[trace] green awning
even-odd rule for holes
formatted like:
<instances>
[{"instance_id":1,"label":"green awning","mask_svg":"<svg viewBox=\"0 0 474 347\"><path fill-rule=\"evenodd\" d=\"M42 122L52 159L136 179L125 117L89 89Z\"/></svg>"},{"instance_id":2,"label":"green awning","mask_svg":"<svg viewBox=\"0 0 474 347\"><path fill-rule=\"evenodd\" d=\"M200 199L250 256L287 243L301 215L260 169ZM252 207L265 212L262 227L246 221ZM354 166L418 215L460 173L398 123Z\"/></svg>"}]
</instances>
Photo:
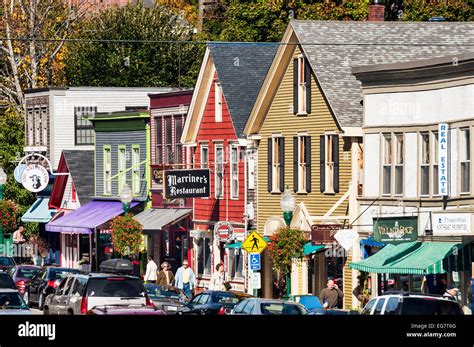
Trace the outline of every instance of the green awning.
<instances>
[{"instance_id":1,"label":"green awning","mask_svg":"<svg viewBox=\"0 0 474 347\"><path fill-rule=\"evenodd\" d=\"M32 205L21 218L22 222L27 222L48 223L57 211L54 209L49 209L48 205L49 203L49 197L41 197L35 201Z\"/></svg>"},{"instance_id":2,"label":"green awning","mask_svg":"<svg viewBox=\"0 0 474 347\"><path fill-rule=\"evenodd\" d=\"M364 260L349 264L349 268L361 271L377 273L408 274L426 275L429 274L440 274L453 271L461 271L469 269L471 260L470 248L462 244L450 242L417 242L412 242L395 245L390 244L385 247L374 255Z\"/></svg>"},{"instance_id":3,"label":"green awning","mask_svg":"<svg viewBox=\"0 0 474 347\"><path fill-rule=\"evenodd\" d=\"M318 252L319 251L326 248L324 245L313 245L312 242L309 242L304 245L304 255L307 255Z\"/></svg>"},{"instance_id":4,"label":"green awning","mask_svg":"<svg viewBox=\"0 0 474 347\"><path fill-rule=\"evenodd\" d=\"M242 248L242 242L236 242L231 244L227 244L226 243L225 248L233 248L231 249L240 248L238 249ZM265 236L265 237L262 238L268 243L270 242L270 238Z\"/></svg>"}]
</instances>

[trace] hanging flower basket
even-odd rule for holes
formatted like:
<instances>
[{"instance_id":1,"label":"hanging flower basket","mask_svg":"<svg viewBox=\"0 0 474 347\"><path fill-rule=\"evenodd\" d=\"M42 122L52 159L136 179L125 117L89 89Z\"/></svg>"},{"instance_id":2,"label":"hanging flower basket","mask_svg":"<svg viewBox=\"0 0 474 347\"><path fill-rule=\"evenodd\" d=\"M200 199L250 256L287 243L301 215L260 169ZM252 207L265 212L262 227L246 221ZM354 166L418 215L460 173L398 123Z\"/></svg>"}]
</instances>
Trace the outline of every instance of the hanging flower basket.
<instances>
[{"instance_id":1,"label":"hanging flower basket","mask_svg":"<svg viewBox=\"0 0 474 347\"><path fill-rule=\"evenodd\" d=\"M112 237L114 248L116 252L122 255L126 255L135 254L140 252L142 243L143 229L140 223L134 219L133 219L132 215L129 214L124 216L119 216L115 218L111 221L110 228L112 232Z\"/></svg>"},{"instance_id":2,"label":"hanging flower basket","mask_svg":"<svg viewBox=\"0 0 474 347\"><path fill-rule=\"evenodd\" d=\"M17 226L17 222L19 211L19 209L12 200L0 200L0 220L1 226L4 232L9 233L13 232Z\"/></svg>"}]
</instances>

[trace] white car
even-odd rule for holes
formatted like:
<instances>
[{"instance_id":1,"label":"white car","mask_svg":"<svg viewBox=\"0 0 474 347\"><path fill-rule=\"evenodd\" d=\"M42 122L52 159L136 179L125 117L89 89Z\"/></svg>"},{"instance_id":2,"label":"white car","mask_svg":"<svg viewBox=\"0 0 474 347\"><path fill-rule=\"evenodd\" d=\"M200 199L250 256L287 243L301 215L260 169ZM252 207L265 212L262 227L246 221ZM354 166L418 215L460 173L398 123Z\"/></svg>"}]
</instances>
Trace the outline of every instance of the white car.
<instances>
[{"instance_id":1,"label":"white car","mask_svg":"<svg viewBox=\"0 0 474 347\"><path fill-rule=\"evenodd\" d=\"M31 312L27 305L20 294L19 294L18 290L10 289L0 289L0 315L30 315Z\"/></svg>"},{"instance_id":2,"label":"white car","mask_svg":"<svg viewBox=\"0 0 474 347\"><path fill-rule=\"evenodd\" d=\"M236 315L304 315L308 314L308 310L302 305L298 303L290 302L285 302L281 300L270 299L254 298L248 298L238 303L232 310L229 314Z\"/></svg>"}]
</instances>

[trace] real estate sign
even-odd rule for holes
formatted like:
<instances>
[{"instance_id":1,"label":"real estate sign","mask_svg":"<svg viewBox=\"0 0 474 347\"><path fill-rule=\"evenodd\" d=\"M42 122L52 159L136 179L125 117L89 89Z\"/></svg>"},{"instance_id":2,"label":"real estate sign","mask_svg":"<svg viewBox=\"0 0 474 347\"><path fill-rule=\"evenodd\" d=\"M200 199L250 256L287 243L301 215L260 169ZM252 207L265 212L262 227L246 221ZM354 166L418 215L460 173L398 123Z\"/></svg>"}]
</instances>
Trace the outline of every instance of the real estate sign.
<instances>
[{"instance_id":1,"label":"real estate sign","mask_svg":"<svg viewBox=\"0 0 474 347\"><path fill-rule=\"evenodd\" d=\"M374 233L374 239L378 242L395 244L399 243L416 241L418 236L417 227L417 217L395 217L393 218L382 218L374 219L373 231Z\"/></svg>"},{"instance_id":2,"label":"real estate sign","mask_svg":"<svg viewBox=\"0 0 474 347\"><path fill-rule=\"evenodd\" d=\"M433 235L447 236L458 235L467 235L471 234L471 213L433 213L432 218L432 223Z\"/></svg>"},{"instance_id":3,"label":"real estate sign","mask_svg":"<svg viewBox=\"0 0 474 347\"><path fill-rule=\"evenodd\" d=\"M438 177L439 195L444 196L448 195L449 176L448 175L448 131L449 133L448 124L443 123L438 124L438 136L439 140L438 157Z\"/></svg>"},{"instance_id":4,"label":"real estate sign","mask_svg":"<svg viewBox=\"0 0 474 347\"><path fill-rule=\"evenodd\" d=\"M206 197L210 196L210 169L187 169L185 170L167 170L164 172L165 194L165 198L171 199L176 198L185 198Z\"/></svg>"}]
</instances>

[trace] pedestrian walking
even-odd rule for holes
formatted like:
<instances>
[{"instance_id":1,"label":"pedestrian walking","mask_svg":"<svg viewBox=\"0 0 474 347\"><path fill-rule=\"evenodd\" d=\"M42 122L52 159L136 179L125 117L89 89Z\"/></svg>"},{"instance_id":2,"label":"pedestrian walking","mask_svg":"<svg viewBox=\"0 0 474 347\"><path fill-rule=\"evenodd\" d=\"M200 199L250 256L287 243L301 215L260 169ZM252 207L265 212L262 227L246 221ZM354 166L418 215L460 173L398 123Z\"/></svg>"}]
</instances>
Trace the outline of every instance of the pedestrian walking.
<instances>
[{"instance_id":1,"label":"pedestrian walking","mask_svg":"<svg viewBox=\"0 0 474 347\"><path fill-rule=\"evenodd\" d=\"M146 268L146 272L144 278L144 282L147 283L152 283L152 284L156 283L157 277L157 266L155 262L154 261L152 256L148 256L148 260Z\"/></svg>"},{"instance_id":2,"label":"pedestrian walking","mask_svg":"<svg viewBox=\"0 0 474 347\"><path fill-rule=\"evenodd\" d=\"M456 301L457 301L457 298L459 290L457 287L453 286L448 286L444 294L443 293L443 297L445 297L451 300Z\"/></svg>"},{"instance_id":3,"label":"pedestrian walking","mask_svg":"<svg viewBox=\"0 0 474 347\"><path fill-rule=\"evenodd\" d=\"M327 283L327 288L324 288L320 293L320 300L323 304L323 308L328 309L337 308L339 298L343 298L343 293L339 288L337 284L335 284L333 280L329 280Z\"/></svg>"},{"instance_id":4,"label":"pedestrian walking","mask_svg":"<svg viewBox=\"0 0 474 347\"><path fill-rule=\"evenodd\" d=\"M171 265L167 262L166 261L161 264L161 269L158 274L157 280L157 284L163 286L167 286L172 285L175 278L173 273L171 270Z\"/></svg>"},{"instance_id":5,"label":"pedestrian walking","mask_svg":"<svg viewBox=\"0 0 474 347\"><path fill-rule=\"evenodd\" d=\"M177 270L174 281L176 287L183 290L187 297L190 298L195 285L196 278L194 273L192 269L188 267L188 261L184 260L181 267Z\"/></svg>"},{"instance_id":6,"label":"pedestrian walking","mask_svg":"<svg viewBox=\"0 0 474 347\"><path fill-rule=\"evenodd\" d=\"M216 265L216 271L212 274L209 285L209 289L212 290L224 290L226 289L224 285L225 281L224 264L220 263Z\"/></svg>"}]
</instances>

